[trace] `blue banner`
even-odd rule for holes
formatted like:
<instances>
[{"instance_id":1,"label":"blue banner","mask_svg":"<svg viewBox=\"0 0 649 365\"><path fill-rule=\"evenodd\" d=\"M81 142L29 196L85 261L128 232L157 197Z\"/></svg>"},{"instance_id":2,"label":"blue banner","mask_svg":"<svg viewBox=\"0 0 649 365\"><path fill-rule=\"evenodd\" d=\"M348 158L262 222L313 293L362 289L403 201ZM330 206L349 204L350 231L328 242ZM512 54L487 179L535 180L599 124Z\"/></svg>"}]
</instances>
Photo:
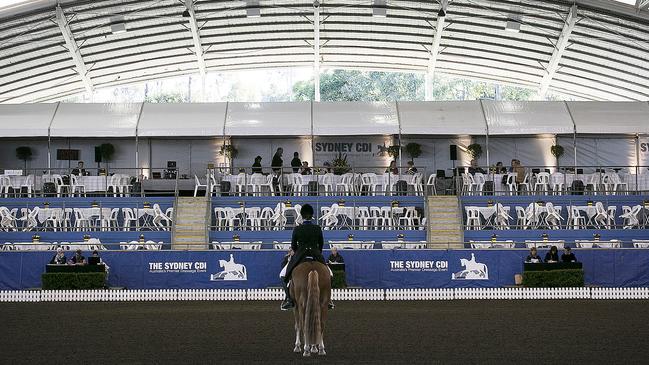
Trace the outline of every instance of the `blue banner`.
<instances>
[{"instance_id":1,"label":"blue banner","mask_svg":"<svg viewBox=\"0 0 649 365\"><path fill-rule=\"evenodd\" d=\"M342 250L346 265L347 285L368 288L409 288L500 287L514 284L514 275L522 272L523 259L527 254L527 250ZM273 250L252 251L232 250L228 251L158 251L102 252L102 258L109 266L109 285L126 287L130 289L195 288L262 288L279 285L279 273L284 252ZM649 286L649 250L629 249L575 249L574 253L584 266L586 284L616 287ZM42 273L54 252L0 252L0 290L13 290L40 287Z\"/></svg>"}]
</instances>

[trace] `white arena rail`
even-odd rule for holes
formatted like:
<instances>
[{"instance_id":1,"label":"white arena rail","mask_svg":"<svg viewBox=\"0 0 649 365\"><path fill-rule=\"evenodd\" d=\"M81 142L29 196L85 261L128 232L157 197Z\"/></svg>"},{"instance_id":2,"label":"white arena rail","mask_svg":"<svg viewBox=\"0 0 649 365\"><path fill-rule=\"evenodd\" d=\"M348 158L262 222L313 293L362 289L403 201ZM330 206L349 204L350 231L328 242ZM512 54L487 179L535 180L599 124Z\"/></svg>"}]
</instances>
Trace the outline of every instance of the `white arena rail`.
<instances>
[{"instance_id":1,"label":"white arena rail","mask_svg":"<svg viewBox=\"0 0 649 365\"><path fill-rule=\"evenodd\" d=\"M388 301L473 300L563 300L567 299L598 300L622 300L649 299L649 288L594 288L583 287L579 288L454 288L398 289L333 289L332 299L338 301L369 301L384 300ZM281 301L284 296L283 290L276 288L263 289L157 289L135 290L62 290L0 291L0 302L68 302L79 301L88 302L111 301L119 302L138 301L242 301L246 300L265 301Z\"/></svg>"}]
</instances>

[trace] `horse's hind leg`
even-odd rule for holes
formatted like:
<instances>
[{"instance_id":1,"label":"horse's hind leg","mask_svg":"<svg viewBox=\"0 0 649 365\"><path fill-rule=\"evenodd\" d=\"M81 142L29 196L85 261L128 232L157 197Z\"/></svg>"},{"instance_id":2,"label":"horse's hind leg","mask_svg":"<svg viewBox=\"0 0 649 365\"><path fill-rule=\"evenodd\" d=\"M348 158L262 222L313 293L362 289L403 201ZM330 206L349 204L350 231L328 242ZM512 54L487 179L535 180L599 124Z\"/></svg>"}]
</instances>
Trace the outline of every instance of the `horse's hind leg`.
<instances>
[{"instance_id":1,"label":"horse's hind leg","mask_svg":"<svg viewBox=\"0 0 649 365\"><path fill-rule=\"evenodd\" d=\"M301 330L296 317L295 326L296 336L294 350L292 350L296 353L300 353L301 351L301 345L300 340L301 334Z\"/></svg>"}]
</instances>

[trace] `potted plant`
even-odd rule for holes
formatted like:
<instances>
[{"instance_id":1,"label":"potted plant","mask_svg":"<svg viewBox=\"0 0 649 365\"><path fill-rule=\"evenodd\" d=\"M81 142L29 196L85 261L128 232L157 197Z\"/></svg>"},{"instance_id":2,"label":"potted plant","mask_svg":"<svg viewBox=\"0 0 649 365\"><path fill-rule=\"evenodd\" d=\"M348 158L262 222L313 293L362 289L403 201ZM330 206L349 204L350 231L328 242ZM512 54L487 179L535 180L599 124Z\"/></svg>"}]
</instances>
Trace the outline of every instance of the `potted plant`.
<instances>
[{"instance_id":1,"label":"potted plant","mask_svg":"<svg viewBox=\"0 0 649 365\"><path fill-rule=\"evenodd\" d=\"M387 148L387 152L389 156L395 159L399 157L400 153L400 146L398 145L392 145Z\"/></svg>"},{"instance_id":2,"label":"potted plant","mask_svg":"<svg viewBox=\"0 0 649 365\"><path fill-rule=\"evenodd\" d=\"M232 166L232 160L237 157L238 153L238 149L236 147L231 144L226 144L224 143L221 147L219 153L221 155L225 156L228 161L228 165Z\"/></svg>"},{"instance_id":3,"label":"potted plant","mask_svg":"<svg viewBox=\"0 0 649 365\"><path fill-rule=\"evenodd\" d=\"M560 145L552 145L550 149L551 153L556 159L557 163L557 167L559 167L559 160L562 155L563 157L564 151L564 147Z\"/></svg>"},{"instance_id":4,"label":"potted plant","mask_svg":"<svg viewBox=\"0 0 649 365\"><path fill-rule=\"evenodd\" d=\"M27 161L31 159L32 155L32 151L30 147L26 146L16 147L16 157L19 159L24 161L24 170L28 169L27 168Z\"/></svg>"},{"instance_id":5,"label":"potted plant","mask_svg":"<svg viewBox=\"0 0 649 365\"><path fill-rule=\"evenodd\" d=\"M337 156L332 160L331 164L333 169L333 173L336 175L342 175L351 171L351 167L347 161L347 156L345 153L344 157L340 151Z\"/></svg>"},{"instance_id":6,"label":"potted plant","mask_svg":"<svg viewBox=\"0 0 649 365\"><path fill-rule=\"evenodd\" d=\"M418 143L412 142L407 144L405 148L407 153L410 157L413 162L414 162L415 158L419 157L422 153L421 145Z\"/></svg>"},{"instance_id":7,"label":"potted plant","mask_svg":"<svg viewBox=\"0 0 649 365\"><path fill-rule=\"evenodd\" d=\"M474 143L469 145L466 149L468 154L470 155L472 160L478 160L482 154L482 148L480 144Z\"/></svg>"},{"instance_id":8,"label":"potted plant","mask_svg":"<svg viewBox=\"0 0 649 365\"><path fill-rule=\"evenodd\" d=\"M108 166L108 163L112 160L115 153L115 146L110 143L104 143L99 146L99 148L102 160L106 162L106 166Z\"/></svg>"}]
</instances>

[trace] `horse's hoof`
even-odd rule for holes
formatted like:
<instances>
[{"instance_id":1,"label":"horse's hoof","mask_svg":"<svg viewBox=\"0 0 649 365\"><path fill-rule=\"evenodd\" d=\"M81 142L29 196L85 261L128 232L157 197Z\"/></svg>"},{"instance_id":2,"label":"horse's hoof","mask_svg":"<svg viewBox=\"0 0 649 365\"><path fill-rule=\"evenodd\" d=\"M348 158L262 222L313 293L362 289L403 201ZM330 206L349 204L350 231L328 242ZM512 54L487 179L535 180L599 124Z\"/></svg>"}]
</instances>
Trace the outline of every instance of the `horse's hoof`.
<instances>
[{"instance_id":1,"label":"horse's hoof","mask_svg":"<svg viewBox=\"0 0 649 365\"><path fill-rule=\"evenodd\" d=\"M323 356L327 355L326 354L325 350L323 349L321 349L318 353L318 355Z\"/></svg>"},{"instance_id":2,"label":"horse's hoof","mask_svg":"<svg viewBox=\"0 0 649 365\"><path fill-rule=\"evenodd\" d=\"M304 351L303 353L303 357L310 357L311 355L312 354L308 351Z\"/></svg>"},{"instance_id":3,"label":"horse's hoof","mask_svg":"<svg viewBox=\"0 0 649 365\"><path fill-rule=\"evenodd\" d=\"M301 349L299 345L297 345L295 346L293 351L296 353L300 353L301 351Z\"/></svg>"},{"instance_id":4,"label":"horse's hoof","mask_svg":"<svg viewBox=\"0 0 649 365\"><path fill-rule=\"evenodd\" d=\"M311 349L311 353L315 354L318 353L318 346L316 345L312 345Z\"/></svg>"}]
</instances>

